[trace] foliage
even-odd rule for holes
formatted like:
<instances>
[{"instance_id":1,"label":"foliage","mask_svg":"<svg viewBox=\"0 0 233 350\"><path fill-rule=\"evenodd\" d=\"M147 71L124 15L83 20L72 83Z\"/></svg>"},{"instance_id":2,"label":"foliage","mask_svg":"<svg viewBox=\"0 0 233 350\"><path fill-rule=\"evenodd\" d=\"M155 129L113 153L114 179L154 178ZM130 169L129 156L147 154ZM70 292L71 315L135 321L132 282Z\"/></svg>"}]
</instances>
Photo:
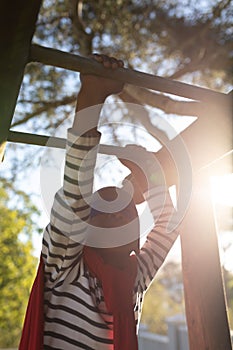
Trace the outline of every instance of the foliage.
<instances>
[{"instance_id":1,"label":"foliage","mask_svg":"<svg viewBox=\"0 0 233 350\"><path fill-rule=\"evenodd\" d=\"M183 290L182 275L181 267L179 263L173 262L171 261L164 265L156 278L155 278L145 296L141 322L147 326L149 331L159 334L167 334L167 330L166 319L170 316L178 314L185 314L185 310ZM226 302L230 329L233 329L233 273L227 270L223 267L223 277L226 293Z\"/></svg>"},{"instance_id":2,"label":"foliage","mask_svg":"<svg viewBox=\"0 0 233 350\"><path fill-rule=\"evenodd\" d=\"M9 184L8 189L4 189L1 184L0 191L1 200L0 205L1 214L0 219L0 252L1 250L0 260L0 347L17 347L21 332L22 324L31 286L35 271L36 265L36 259L32 256L33 248L30 238L35 227L32 217L36 214L36 210L26 195L20 191L16 192L13 202L9 196L10 189L13 185ZM4 181L5 185L8 183Z\"/></svg>"},{"instance_id":3,"label":"foliage","mask_svg":"<svg viewBox=\"0 0 233 350\"><path fill-rule=\"evenodd\" d=\"M149 289L146 294L144 303L141 322L147 326L149 331L159 334L166 334L167 330L166 319L170 316L178 314L184 314L184 300L183 295L182 274L181 270L180 265L174 262L169 262L164 266L159 274L152 283Z\"/></svg>"},{"instance_id":4,"label":"foliage","mask_svg":"<svg viewBox=\"0 0 233 350\"><path fill-rule=\"evenodd\" d=\"M232 331L233 327L233 274L227 270L225 269L223 269L223 276L225 284L226 290L226 297L228 309L228 313L230 328Z\"/></svg>"},{"instance_id":5,"label":"foliage","mask_svg":"<svg viewBox=\"0 0 233 350\"><path fill-rule=\"evenodd\" d=\"M82 1L70 0L44 0L41 9L33 42L66 51L87 56L93 51L106 53L117 56L125 60L130 67L162 76L173 78L223 91L229 91L232 83L231 75L232 63L232 0L221 1L215 0L198 2L181 0L177 1L147 0L139 1L133 0L119 1L91 0ZM73 112L75 100L79 86L78 74L64 70L39 64L31 63L26 67L25 76L12 126L21 131L26 128L32 132L50 133ZM25 159L36 160L31 155L30 149L27 147L28 154L24 149ZM132 119L129 115L127 120L141 123L136 118ZM158 108L163 108L163 104L159 104ZM16 158L13 164L18 165ZM129 90L126 97L130 98Z\"/></svg>"},{"instance_id":6,"label":"foliage","mask_svg":"<svg viewBox=\"0 0 233 350\"><path fill-rule=\"evenodd\" d=\"M126 65L136 69L162 76L204 86L226 92L230 90L232 83L232 11L232 0L214 0L197 2L193 0L170 0L166 1L158 0L149 1L125 0L110 1L102 0L44 0L40 11L33 42L39 44L77 54L87 56L93 51L106 53L117 56L125 60ZM74 112L74 106L79 86L79 78L78 73L34 63L29 63L26 68L25 75L11 129L51 135L61 123L64 129L70 125L62 124ZM176 119L183 125L182 116L178 120L173 103L167 96L155 95L146 99L147 103L141 100L143 95L149 96L150 91L137 91L134 86L134 93L127 88L121 96L121 100L155 106L155 113L167 118L166 113L170 113L168 121ZM5 160L11 164L10 177L18 178L23 167L29 170L31 166L38 166L39 160L38 151L33 148L11 144L5 155L11 157ZM127 116L119 120L141 126L150 131L155 128L155 121L145 107L145 113L140 117L126 110ZM119 123L112 126L108 133L113 135L114 142L118 145L119 135ZM108 115L104 115L103 122L108 123L113 114L111 110Z\"/></svg>"}]
</instances>

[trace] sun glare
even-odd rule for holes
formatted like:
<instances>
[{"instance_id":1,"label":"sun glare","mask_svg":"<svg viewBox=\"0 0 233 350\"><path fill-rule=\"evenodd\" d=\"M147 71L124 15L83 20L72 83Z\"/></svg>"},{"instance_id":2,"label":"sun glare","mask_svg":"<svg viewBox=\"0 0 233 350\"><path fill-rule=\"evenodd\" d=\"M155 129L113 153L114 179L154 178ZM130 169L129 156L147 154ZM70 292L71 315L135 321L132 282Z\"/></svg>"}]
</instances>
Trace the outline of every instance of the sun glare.
<instances>
[{"instance_id":1,"label":"sun glare","mask_svg":"<svg viewBox=\"0 0 233 350\"><path fill-rule=\"evenodd\" d=\"M214 176L211 178L211 182L212 194L214 202L220 204L229 206L233 206L233 172L232 174L228 174L221 176Z\"/></svg>"}]
</instances>

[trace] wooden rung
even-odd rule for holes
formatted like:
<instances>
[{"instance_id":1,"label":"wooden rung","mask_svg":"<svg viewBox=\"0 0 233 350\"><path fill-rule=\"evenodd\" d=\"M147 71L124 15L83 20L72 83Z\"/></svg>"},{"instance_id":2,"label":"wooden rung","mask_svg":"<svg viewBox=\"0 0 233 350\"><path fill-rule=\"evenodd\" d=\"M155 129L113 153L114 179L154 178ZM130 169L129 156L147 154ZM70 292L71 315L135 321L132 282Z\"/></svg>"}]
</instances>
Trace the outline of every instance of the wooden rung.
<instances>
[{"instance_id":1,"label":"wooden rung","mask_svg":"<svg viewBox=\"0 0 233 350\"><path fill-rule=\"evenodd\" d=\"M116 80L154 90L188 98L194 100L216 104L225 104L230 102L227 94L222 93L204 88L157 76L126 68L120 68L115 71L107 69L101 64L91 59L61 51L37 45L31 45L29 61L36 62L40 62L44 64L58 67L87 74L92 74L107 77Z\"/></svg>"},{"instance_id":2,"label":"wooden rung","mask_svg":"<svg viewBox=\"0 0 233 350\"><path fill-rule=\"evenodd\" d=\"M64 149L66 144L66 139L62 138L54 137L50 136L27 133L9 130L7 141L18 143L28 144L42 146L46 146L48 142L49 142L48 146L51 147Z\"/></svg>"},{"instance_id":3,"label":"wooden rung","mask_svg":"<svg viewBox=\"0 0 233 350\"><path fill-rule=\"evenodd\" d=\"M42 146L52 147L61 149L65 149L66 145L66 139L57 137L42 135L27 133L14 131L10 130L9 132L7 141L12 142L27 144ZM100 144L99 149L99 153L110 155L114 155L118 157L120 157L127 156L125 147L109 145Z\"/></svg>"},{"instance_id":4,"label":"wooden rung","mask_svg":"<svg viewBox=\"0 0 233 350\"><path fill-rule=\"evenodd\" d=\"M10 130L8 136L7 141L11 142L27 144L35 145L40 146L44 146L61 149L65 149L66 145L66 139L52 136L41 135L29 133L14 131ZM127 157L127 151L125 147L110 145L100 144L99 149L99 153L109 155L114 155L118 157ZM208 168L213 168L217 162L217 167L220 162L226 158L231 159L233 150L227 152L218 158L206 163L205 165L198 169L198 171L204 171ZM230 163L228 171L230 172L233 170ZM156 152L150 152L157 156Z\"/></svg>"}]
</instances>

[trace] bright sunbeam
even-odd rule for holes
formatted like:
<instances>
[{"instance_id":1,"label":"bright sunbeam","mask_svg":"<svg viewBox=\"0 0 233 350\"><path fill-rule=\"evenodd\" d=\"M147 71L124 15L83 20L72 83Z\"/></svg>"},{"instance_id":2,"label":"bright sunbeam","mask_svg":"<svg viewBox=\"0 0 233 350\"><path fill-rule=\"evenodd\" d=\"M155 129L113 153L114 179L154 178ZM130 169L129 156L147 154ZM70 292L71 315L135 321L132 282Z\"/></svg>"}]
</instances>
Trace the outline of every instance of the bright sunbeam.
<instances>
[{"instance_id":1,"label":"bright sunbeam","mask_svg":"<svg viewBox=\"0 0 233 350\"><path fill-rule=\"evenodd\" d=\"M229 206L233 206L233 173L231 174L227 174L223 176L213 176L211 179L211 184L213 200L216 203Z\"/></svg>"}]
</instances>

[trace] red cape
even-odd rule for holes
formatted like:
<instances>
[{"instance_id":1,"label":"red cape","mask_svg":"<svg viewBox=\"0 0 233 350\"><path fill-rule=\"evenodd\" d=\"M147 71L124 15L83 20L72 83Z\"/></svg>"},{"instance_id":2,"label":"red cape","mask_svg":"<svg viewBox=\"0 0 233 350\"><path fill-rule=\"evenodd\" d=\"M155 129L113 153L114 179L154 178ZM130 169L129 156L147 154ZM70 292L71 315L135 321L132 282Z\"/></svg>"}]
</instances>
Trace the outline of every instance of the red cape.
<instances>
[{"instance_id":1,"label":"red cape","mask_svg":"<svg viewBox=\"0 0 233 350\"><path fill-rule=\"evenodd\" d=\"M44 264L41 256L37 273L30 295L26 312L22 334L18 350L43 350L43 341L44 319Z\"/></svg>"}]
</instances>

